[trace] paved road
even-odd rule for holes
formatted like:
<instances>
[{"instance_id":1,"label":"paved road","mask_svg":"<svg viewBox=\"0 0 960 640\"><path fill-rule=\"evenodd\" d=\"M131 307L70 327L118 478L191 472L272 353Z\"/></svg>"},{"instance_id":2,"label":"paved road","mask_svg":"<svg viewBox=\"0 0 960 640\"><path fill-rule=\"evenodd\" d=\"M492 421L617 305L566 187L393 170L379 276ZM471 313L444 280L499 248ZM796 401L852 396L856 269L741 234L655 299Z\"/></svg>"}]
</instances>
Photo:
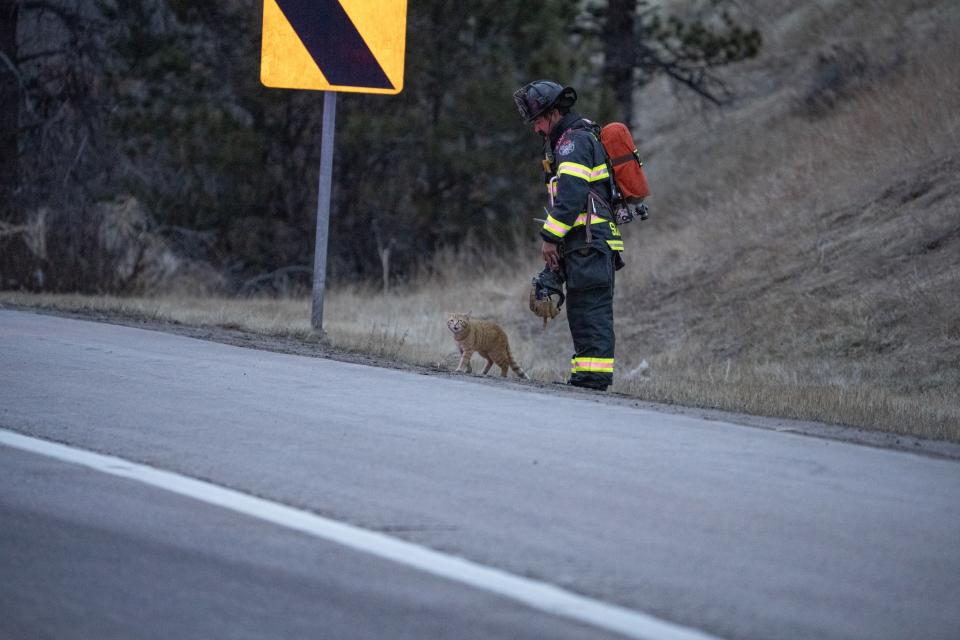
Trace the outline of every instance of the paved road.
<instances>
[{"instance_id":1,"label":"paved road","mask_svg":"<svg viewBox=\"0 0 960 640\"><path fill-rule=\"evenodd\" d=\"M0 608L0 638L160 639L181 638L324 638L349 639L394 638L422 639L555 638L618 637L523 607L520 604L367 555L141 484L10 448L0 448L0 465L6 477L17 481L0 484Z\"/></svg>"},{"instance_id":2,"label":"paved road","mask_svg":"<svg viewBox=\"0 0 960 640\"><path fill-rule=\"evenodd\" d=\"M447 379L265 352L259 352L128 328L0 310L0 427L153 465L282 502L727 638L956 638L960 635L960 463L470 381ZM296 637L302 618L284 608L304 601L289 584L279 587L289 598L271 604L256 595L275 582L253 569L307 552L325 560L298 566L297 585L312 594L311 580L345 586L315 595L322 611L350 609L338 600L344 591L363 602L383 597L370 613L360 615L368 637L385 637L372 629L397 615L398 629L409 622L420 637L445 637L438 628L459 628L468 609L503 613L493 621L524 618L515 631L477 630L477 637L607 637L462 587L448 608L434 579L396 568L397 580L351 579L382 574L383 562L33 457L2 450L1 568L19 566L18 581L26 580L33 597L68 619L70 606L82 606L94 624L108 624L138 611L134 597L60 603L57 577L71 572L76 547L59 541L55 532L76 528L78 538L137 555L142 545L153 546L146 574L183 586L183 601L209 600L214 620L249 600L265 620L277 619L275 637ZM212 518L222 530L236 531L238 553L214 552L203 542L191 551L159 544L138 523L140 510L171 503L166 514L150 517L169 537L204 539ZM0 617L14 624L43 625L29 606L12 607L5 592ZM111 513L92 523L71 488L108 506ZM429 620L404 614L404 595L422 593L418 606L436 603ZM49 540L55 554L6 553L29 539ZM92 584L109 572L108 553L84 563ZM256 545L242 542L262 535L271 541L259 556ZM73 578L85 594L83 572ZM19 576L37 566L31 582Z\"/></svg>"}]
</instances>

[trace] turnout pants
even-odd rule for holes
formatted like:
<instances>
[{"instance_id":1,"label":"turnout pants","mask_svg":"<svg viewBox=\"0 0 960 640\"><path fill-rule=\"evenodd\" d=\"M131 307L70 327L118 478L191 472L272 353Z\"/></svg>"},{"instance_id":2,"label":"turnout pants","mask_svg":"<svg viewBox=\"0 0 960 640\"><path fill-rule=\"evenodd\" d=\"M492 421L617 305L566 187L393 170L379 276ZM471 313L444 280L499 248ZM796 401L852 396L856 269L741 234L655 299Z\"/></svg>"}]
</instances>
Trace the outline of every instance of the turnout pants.
<instances>
[{"instance_id":1,"label":"turnout pants","mask_svg":"<svg viewBox=\"0 0 960 640\"><path fill-rule=\"evenodd\" d=\"M568 320L575 351L571 363L571 375L568 384L605 390L612 383L614 366L614 351L615 341L613 319L614 265L613 255L592 246L571 251L564 256L564 271L567 289L566 307Z\"/></svg>"}]
</instances>

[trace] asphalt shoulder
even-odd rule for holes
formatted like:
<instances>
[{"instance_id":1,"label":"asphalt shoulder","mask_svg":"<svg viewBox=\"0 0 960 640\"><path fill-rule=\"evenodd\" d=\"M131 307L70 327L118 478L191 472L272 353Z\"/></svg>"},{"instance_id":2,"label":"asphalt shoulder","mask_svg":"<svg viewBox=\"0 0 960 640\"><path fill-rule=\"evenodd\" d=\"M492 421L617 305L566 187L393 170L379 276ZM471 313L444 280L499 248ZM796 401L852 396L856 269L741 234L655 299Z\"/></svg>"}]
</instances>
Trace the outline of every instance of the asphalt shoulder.
<instances>
[{"instance_id":1,"label":"asphalt shoulder","mask_svg":"<svg viewBox=\"0 0 960 640\"><path fill-rule=\"evenodd\" d=\"M621 393L596 391L542 381L474 375L469 380L477 384L505 386L519 390L566 397L574 397L603 404L633 407L673 415L679 415L744 426L906 452L929 457L960 460L960 443L937 440L855 427L741 413L708 408L692 407L652 402ZM322 358L349 363L404 371L426 376L462 379L466 374L455 373L446 368L422 366L336 347L320 336L309 339L298 337L269 335L238 329L209 326L194 326L118 313L98 311L78 312L0 303L0 308L72 319L100 322L167 333L240 347L308 357Z\"/></svg>"}]
</instances>

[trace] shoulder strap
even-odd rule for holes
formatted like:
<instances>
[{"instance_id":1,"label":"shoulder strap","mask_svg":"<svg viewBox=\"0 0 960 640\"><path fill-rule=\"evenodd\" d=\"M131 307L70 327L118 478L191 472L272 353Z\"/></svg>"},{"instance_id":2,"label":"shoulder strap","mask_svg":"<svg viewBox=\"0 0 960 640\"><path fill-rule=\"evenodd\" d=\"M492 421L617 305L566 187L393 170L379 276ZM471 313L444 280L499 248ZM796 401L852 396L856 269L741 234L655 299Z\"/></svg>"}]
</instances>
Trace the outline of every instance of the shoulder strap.
<instances>
[{"instance_id":1,"label":"shoulder strap","mask_svg":"<svg viewBox=\"0 0 960 640\"><path fill-rule=\"evenodd\" d=\"M600 197L601 201L609 206L612 212L614 208L610 205L617 203L622 200L622 195L615 179L614 166L623 162L622 158L611 159L607 150L603 144L600 135L602 127L598 124L584 118L577 124L578 128L582 128L587 130L592 134L602 151L608 172L608 181L611 191L611 203L608 203ZM598 198L600 194L595 194Z\"/></svg>"},{"instance_id":2,"label":"shoulder strap","mask_svg":"<svg viewBox=\"0 0 960 640\"><path fill-rule=\"evenodd\" d=\"M584 130L589 132L596 138L599 143L600 139L599 135L601 127L596 123L585 118L582 118L576 122L568 129L577 130Z\"/></svg>"}]
</instances>

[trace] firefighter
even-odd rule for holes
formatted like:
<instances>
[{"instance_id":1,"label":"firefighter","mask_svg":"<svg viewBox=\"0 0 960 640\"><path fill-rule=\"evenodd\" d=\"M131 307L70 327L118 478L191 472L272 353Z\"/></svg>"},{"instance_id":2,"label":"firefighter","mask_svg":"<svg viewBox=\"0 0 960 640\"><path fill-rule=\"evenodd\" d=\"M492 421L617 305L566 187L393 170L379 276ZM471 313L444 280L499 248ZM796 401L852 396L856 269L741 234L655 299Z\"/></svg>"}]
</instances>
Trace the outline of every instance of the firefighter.
<instances>
[{"instance_id":1,"label":"firefighter","mask_svg":"<svg viewBox=\"0 0 960 640\"><path fill-rule=\"evenodd\" d=\"M576 90L549 80L537 80L514 92L514 100L525 122L543 138L545 179L551 205L540 232L542 239L541 251L547 266L565 279L567 316L574 347L569 385L604 390L612 383L614 367L614 335L613 314L614 272L623 266L623 242L617 225L613 222L610 204L612 189L606 155L592 123L570 110L577 98Z\"/></svg>"}]
</instances>

